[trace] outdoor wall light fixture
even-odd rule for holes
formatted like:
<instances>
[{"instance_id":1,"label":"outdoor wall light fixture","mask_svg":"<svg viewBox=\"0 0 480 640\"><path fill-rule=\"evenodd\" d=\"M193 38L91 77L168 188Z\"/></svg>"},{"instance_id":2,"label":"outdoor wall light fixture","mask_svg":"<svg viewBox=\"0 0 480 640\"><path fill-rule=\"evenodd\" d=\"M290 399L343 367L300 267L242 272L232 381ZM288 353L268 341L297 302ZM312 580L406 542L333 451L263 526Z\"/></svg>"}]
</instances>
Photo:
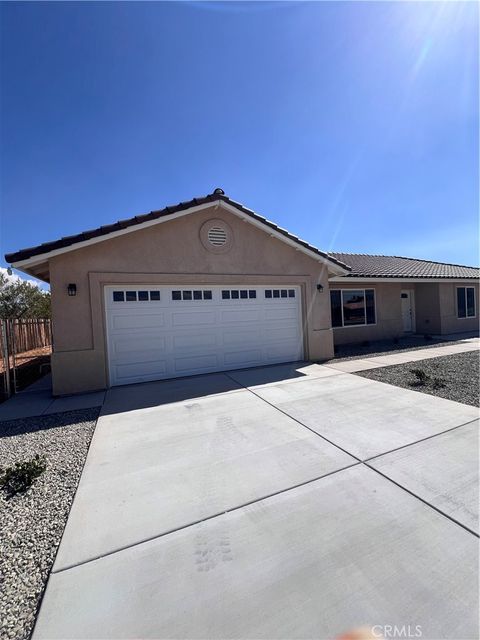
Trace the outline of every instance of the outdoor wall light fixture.
<instances>
[{"instance_id":1,"label":"outdoor wall light fixture","mask_svg":"<svg viewBox=\"0 0 480 640\"><path fill-rule=\"evenodd\" d=\"M323 292L324 288L322 284L318 283L320 284L317 284L317 289L319 293Z\"/></svg>"},{"instance_id":2,"label":"outdoor wall light fixture","mask_svg":"<svg viewBox=\"0 0 480 640\"><path fill-rule=\"evenodd\" d=\"M70 283L67 288L68 296L76 296L77 292L77 285L74 283Z\"/></svg>"}]
</instances>

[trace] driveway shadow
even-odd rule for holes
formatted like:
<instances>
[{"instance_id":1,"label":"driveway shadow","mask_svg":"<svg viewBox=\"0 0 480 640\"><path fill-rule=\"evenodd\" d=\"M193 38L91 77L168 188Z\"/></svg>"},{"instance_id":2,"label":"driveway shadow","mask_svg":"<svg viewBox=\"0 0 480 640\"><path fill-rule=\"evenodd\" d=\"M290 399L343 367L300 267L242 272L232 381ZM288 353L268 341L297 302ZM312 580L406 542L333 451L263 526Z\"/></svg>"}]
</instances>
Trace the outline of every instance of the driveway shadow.
<instances>
[{"instance_id":1,"label":"driveway shadow","mask_svg":"<svg viewBox=\"0 0 480 640\"><path fill-rule=\"evenodd\" d=\"M109 389L106 394L106 398L102 408L101 415L106 415L150 408L166 404L231 392L237 392L249 386L272 383L307 376L299 370L309 363L302 362L239 370L224 373L204 374L195 376L116 387Z\"/></svg>"}]
</instances>

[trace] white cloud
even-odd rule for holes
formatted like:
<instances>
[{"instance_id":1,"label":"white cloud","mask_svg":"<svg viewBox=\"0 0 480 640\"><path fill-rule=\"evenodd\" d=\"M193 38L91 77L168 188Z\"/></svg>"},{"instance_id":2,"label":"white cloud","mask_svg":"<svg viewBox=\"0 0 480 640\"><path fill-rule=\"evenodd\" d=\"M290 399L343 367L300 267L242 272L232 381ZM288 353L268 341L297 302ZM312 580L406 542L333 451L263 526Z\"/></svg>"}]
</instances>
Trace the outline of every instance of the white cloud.
<instances>
[{"instance_id":1,"label":"white cloud","mask_svg":"<svg viewBox=\"0 0 480 640\"><path fill-rule=\"evenodd\" d=\"M13 271L10 275L6 267L0 267L0 272L6 277L8 281L13 282L24 281L33 286L42 290L48 290L48 286L47 284L35 279L25 278L18 274Z\"/></svg>"}]
</instances>

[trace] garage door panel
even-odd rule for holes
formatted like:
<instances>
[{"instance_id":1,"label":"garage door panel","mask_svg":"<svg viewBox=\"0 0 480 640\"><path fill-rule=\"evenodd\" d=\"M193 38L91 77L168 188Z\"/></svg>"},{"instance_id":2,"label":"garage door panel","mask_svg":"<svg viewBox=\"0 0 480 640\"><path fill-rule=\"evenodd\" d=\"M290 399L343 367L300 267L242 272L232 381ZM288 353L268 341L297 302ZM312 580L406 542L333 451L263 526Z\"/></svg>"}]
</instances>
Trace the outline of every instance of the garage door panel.
<instances>
[{"instance_id":1,"label":"garage door panel","mask_svg":"<svg viewBox=\"0 0 480 640\"><path fill-rule=\"evenodd\" d=\"M282 305L282 300L273 303L271 307L267 309L265 315L265 319L269 321L292 320L297 320L298 318L297 305L292 305L288 306L286 305Z\"/></svg>"},{"instance_id":2,"label":"garage door panel","mask_svg":"<svg viewBox=\"0 0 480 640\"><path fill-rule=\"evenodd\" d=\"M156 312L148 314L136 314L133 312L129 315L117 315L112 318L112 325L113 329L144 329L162 327L165 325L165 314Z\"/></svg>"},{"instance_id":3,"label":"garage door panel","mask_svg":"<svg viewBox=\"0 0 480 640\"><path fill-rule=\"evenodd\" d=\"M204 311L187 310L184 312L176 312L172 314L172 327L182 326L181 327L187 326L208 325L215 325L215 311Z\"/></svg>"},{"instance_id":4,"label":"garage door panel","mask_svg":"<svg viewBox=\"0 0 480 640\"><path fill-rule=\"evenodd\" d=\"M157 376L165 375L167 368L167 364L165 360L156 360L153 362L142 362L126 364L116 364L115 367L116 375L120 384L130 382L134 380L138 380L142 381L152 376L155 376L151 379L157 379Z\"/></svg>"},{"instance_id":5,"label":"garage door panel","mask_svg":"<svg viewBox=\"0 0 480 640\"><path fill-rule=\"evenodd\" d=\"M175 371L183 373L187 371L192 372L196 372L205 370L212 371L219 366L219 362L218 357L214 354L210 354L206 355L202 355L191 357L178 357L174 358Z\"/></svg>"},{"instance_id":6,"label":"garage door panel","mask_svg":"<svg viewBox=\"0 0 480 640\"><path fill-rule=\"evenodd\" d=\"M115 344L112 355L112 361L116 364L140 363L143 361L148 361L158 359L165 359L169 353L164 340L163 346L159 340L159 345L150 345L150 347L138 348L134 350L125 349L119 350L118 345Z\"/></svg>"},{"instance_id":7,"label":"garage door panel","mask_svg":"<svg viewBox=\"0 0 480 640\"><path fill-rule=\"evenodd\" d=\"M246 330L242 328L234 332L225 330L222 333L223 337L222 342L226 347L237 345L249 345L258 343L261 344L263 332L262 332L261 328L253 328L249 330Z\"/></svg>"},{"instance_id":8,"label":"garage door panel","mask_svg":"<svg viewBox=\"0 0 480 640\"><path fill-rule=\"evenodd\" d=\"M217 345L217 336L215 335L203 333L195 334L188 333L181 335L173 335L172 338L173 347L177 349L192 348L215 348Z\"/></svg>"},{"instance_id":9,"label":"garage door panel","mask_svg":"<svg viewBox=\"0 0 480 640\"><path fill-rule=\"evenodd\" d=\"M121 357L123 353L128 357L132 357L138 353L142 354L154 351L156 355L161 354L165 355L166 347L166 339L157 337L153 338L139 336L137 337L131 337L128 339L116 339L113 345L113 355Z\"/></svg>"},{"instance_id":10,"label":"garage door panel","mask_svg":"<svg viewBox=\"0 0 480 640\"><path fill-rule=\"evenodd\" d=\"M252 365L262 360L262 349L258 349L250 350L246 350L228 351L225 353L224 360L225 365L230 365L234 367L238 367Z\"/></svg>"},{"instance_id":11,"label":"garage door panel","mask_svg":"<svg viewBox=\"0 0 480 640\"><path fill-rule=\"evenodd\" d=\"M266 338L270 341L276 341L280 342L282 341L289 342L291 339L293 326L287 327L270 327Z\"/></svg>"},{"instance_id":12,"label":"garage door panel","mask_svg":"<svg viewBox=\"0 0 480 640\"><path fill-rule=\"evenodd\" d=\"M124 285L125 302L118 293L123 286L105 287L109 368L111 385L125 384L289 361L303 358L303 346L299 288L289 288L293 295L283 296L281 290L265 287L232 287L225 291L225 287L215 286L199 293L194 286L174 287L143 285L137 288L137 302L126 301L126 292L130 293L136 288ZM139 299L150 291L148 301ZM114 288L117 293L116 300L112 297ZM190 299L197 292L197 299Z\"/></svg>"},{"instance_id":13,"label":"garage door panel","mask_svg":"<svg viewBox=\"0 0 480 640\"><path fill-rule=\"evenodd\" d=\"M227 324L239 324L249 322L256 322L260 320L261 314L259 310L254 308L250 309L246 309L236 308L238 309L224 310L221 311L220 322Z\"/></svg>"}]
</instances>

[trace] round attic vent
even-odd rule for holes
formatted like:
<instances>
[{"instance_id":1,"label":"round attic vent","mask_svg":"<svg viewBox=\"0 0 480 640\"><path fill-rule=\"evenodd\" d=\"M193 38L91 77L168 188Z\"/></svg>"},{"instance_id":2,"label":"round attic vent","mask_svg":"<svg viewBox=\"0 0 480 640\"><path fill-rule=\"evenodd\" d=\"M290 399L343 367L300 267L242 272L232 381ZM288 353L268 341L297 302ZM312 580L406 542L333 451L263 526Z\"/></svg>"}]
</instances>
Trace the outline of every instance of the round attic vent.
<instances>
[{"instance_id":1,"label":"round attic vent","mask_svg":"<svg viewBox=\"0 0 480 640\"><path fill-rule=\"evenodd\" d=\"M229 224L221 218L212 218L203 223L200 229L200 240L204 248L209 252L215 254L221 254L226 253L231 250L234 242L233 232Z\"/></svg>"},{"instance_id":2,"label":"round attic vent","mask_svg":"<svg viewBox=\"0 0 480 640\"><path fill-rule=\"evenodd\" d=\"M210 244L216 247L220 247L225 245L227 241L227 234L225 230L221 227L217 226L212 226L208 231L207 237Z\"/></svg>"}]
</instances>

